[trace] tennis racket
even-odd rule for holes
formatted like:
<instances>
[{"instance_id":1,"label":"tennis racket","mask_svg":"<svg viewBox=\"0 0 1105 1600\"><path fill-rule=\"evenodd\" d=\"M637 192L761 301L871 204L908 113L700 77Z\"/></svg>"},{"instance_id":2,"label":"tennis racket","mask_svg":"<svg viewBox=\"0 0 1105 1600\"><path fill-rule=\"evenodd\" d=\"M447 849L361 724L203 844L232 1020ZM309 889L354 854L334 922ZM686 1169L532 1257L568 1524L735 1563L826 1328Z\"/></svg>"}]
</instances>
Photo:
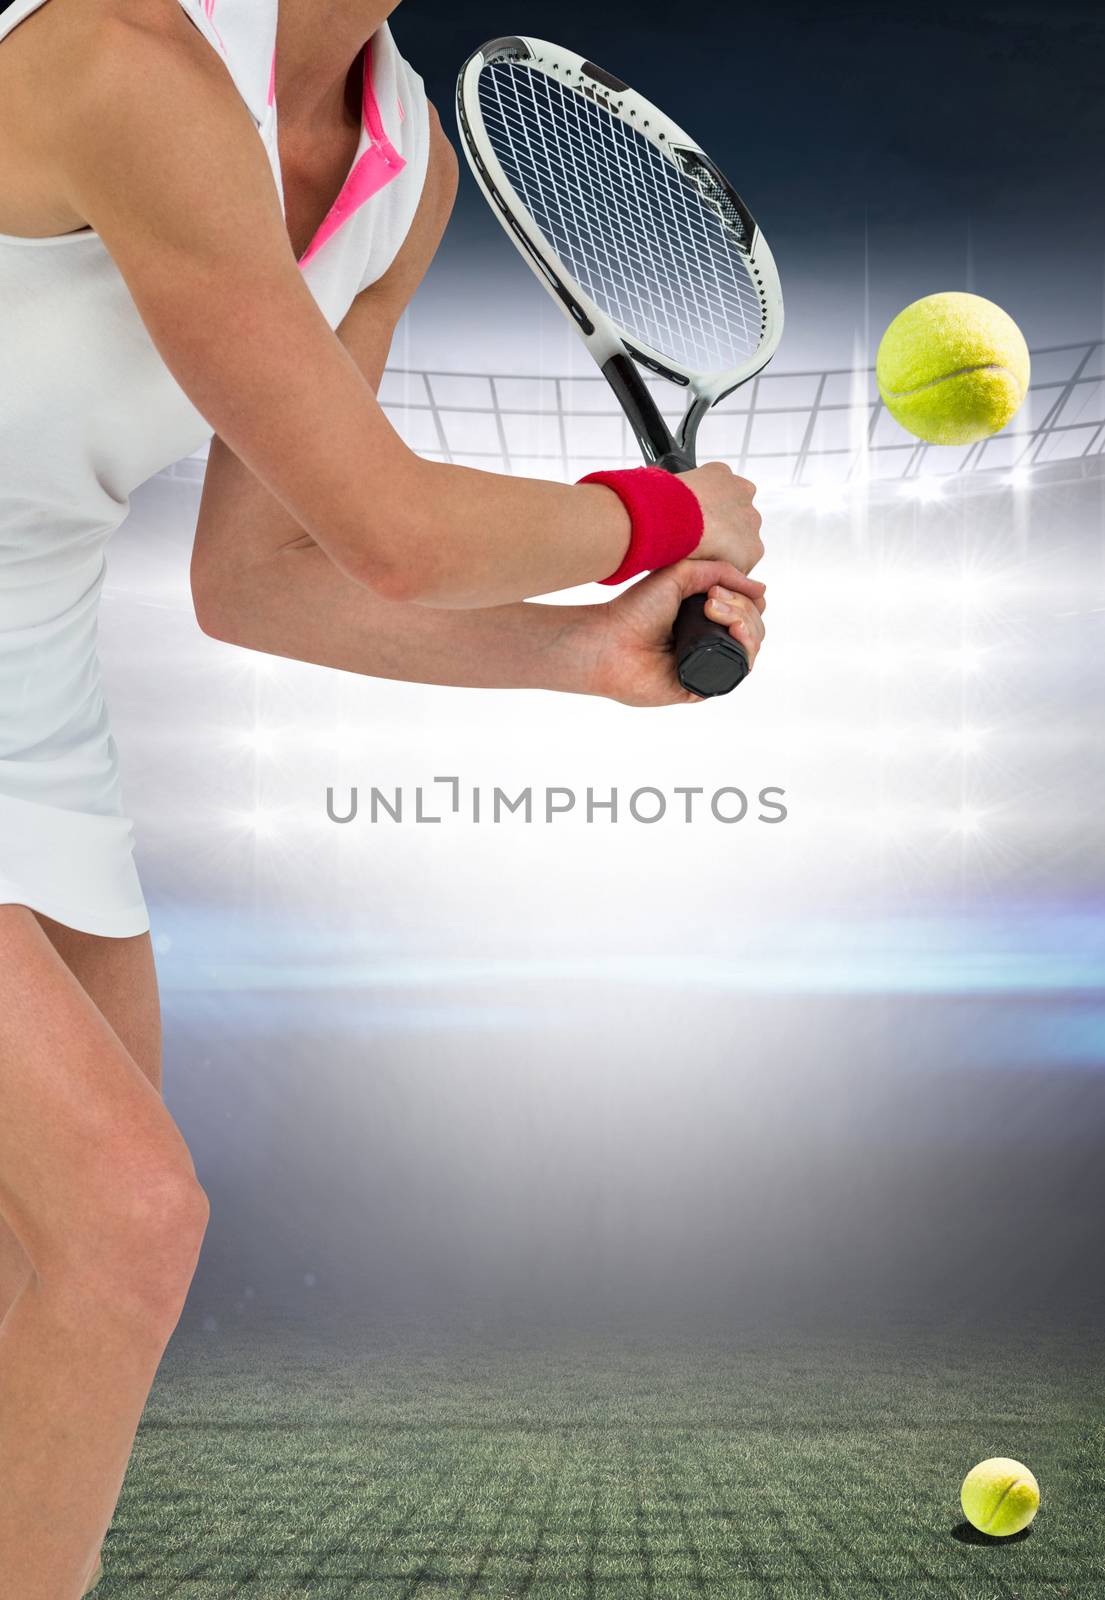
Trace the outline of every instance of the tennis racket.
<instances>
[{"instance_id":1,"label":"tennis racket","mask_svg":"<svg viewBox=\"0 0 1105 1600\"><path fill-rule=\"evenodd\" d=\"M648 101L606 71L570 51L534 38L503 37L484 45L467 62L458 79L458 117L464 150L482 191L515 245L580 334L625 411L647 462L677 474L695 467L699 425L712 407L764 368L778 346L784 322L781 290L771 251L741 198L697 143ZM705 616L705 596L684 601L673 634L678 677L687 690L704 698L728 693L749 671L747 655L725 628ZM686 390L687 409L673 434L641 373L642 368Z\"/></svg>"}]
</instances>

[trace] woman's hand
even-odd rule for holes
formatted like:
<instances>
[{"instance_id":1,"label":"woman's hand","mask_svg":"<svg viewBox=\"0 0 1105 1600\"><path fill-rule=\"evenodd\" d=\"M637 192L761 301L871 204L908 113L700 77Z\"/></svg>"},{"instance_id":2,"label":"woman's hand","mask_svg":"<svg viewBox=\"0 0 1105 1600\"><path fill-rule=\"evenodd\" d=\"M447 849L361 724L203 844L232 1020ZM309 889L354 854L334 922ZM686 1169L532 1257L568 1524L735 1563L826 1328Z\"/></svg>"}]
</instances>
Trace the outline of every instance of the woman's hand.
<instances>
[{"instance_id":1,"label":"woman's hand","mask_svg":"<svg viewBox=\"0 0 1105 1600\"><path fill-rule=\"evenodd\" d=\"M728 625L731 636L744 648L752 665L764 637L765 586L727 563L692 559L651 574L606 604L583 608L575 643L587 664L587 691L629 706L651 707L699 701L679 684L672 647L672 630L681 602L694 594L707 593L706 613L714 621Z\"/></svg>"},{"instance_id":2,"label":"woman's hand","mask_svg":"<svg viewBox=\"0 0 1105 1600\"><path fill-rule=\"evenodd\" d=\"M760 536L762 517L754 504L755 486L734 473L722 463L713 462L679 475L698 498L703 513L704 527L702 538L692 558L730 563L746 576L763 557L764 549Z\"/></svg>"}]
</instances>

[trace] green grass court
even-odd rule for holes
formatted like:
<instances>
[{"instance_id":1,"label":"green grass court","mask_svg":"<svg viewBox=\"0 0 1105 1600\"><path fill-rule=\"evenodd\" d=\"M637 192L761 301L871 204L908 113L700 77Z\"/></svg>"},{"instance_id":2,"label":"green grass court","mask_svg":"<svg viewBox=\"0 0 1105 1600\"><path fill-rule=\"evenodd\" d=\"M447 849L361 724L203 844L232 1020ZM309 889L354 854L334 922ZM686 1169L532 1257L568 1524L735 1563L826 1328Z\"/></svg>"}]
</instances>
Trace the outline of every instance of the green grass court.
<instances>
[{"instance_id":1,"label":"green grass court","mask_svg":"<svg viewBox=\"0 0 1105 1600\"><path fill-rule=\"evenodd\" d=\"M1014 1600L1105 1598L1105 1389L1100 1338L1092 1330L943 1332L905 1329L862 1335L730 1334L718 1341L432 1334L260 1329L236 1323L230 1331L185 1330L171 1350L140 1437L107 1555L102 1600L222 1600L243 1595L255 1600L407 1600L468 1596L508 1600L762 1600ZM1027 1461L1041 1482L1044 1503L1032 1529L1010 1542L987 1541L964 1527L957 1500L961 1476L978 1458L1009 1453Z\"/></svg>"}]
</instances>

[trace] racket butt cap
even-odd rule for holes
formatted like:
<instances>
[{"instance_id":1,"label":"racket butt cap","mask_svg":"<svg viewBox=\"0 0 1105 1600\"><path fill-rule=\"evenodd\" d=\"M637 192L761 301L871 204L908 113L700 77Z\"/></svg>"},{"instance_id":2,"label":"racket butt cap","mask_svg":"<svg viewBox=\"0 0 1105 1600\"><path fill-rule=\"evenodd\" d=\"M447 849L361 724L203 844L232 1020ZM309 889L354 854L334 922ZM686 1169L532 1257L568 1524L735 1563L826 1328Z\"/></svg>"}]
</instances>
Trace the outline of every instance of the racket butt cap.
<instances>
[{"instance_id":1,"label":"racket butt cap","mask_svg":"<svg viewBox=\"0 0 1105 1600\"><path fill-rule=\"evenodd\" d=\"M750 669L746 654L734 641L727 646L721 643L698 647L679 668L679 679L685 689L701 698L713 698L730 693L743 682Z\"/></svg>"}]
</instances>

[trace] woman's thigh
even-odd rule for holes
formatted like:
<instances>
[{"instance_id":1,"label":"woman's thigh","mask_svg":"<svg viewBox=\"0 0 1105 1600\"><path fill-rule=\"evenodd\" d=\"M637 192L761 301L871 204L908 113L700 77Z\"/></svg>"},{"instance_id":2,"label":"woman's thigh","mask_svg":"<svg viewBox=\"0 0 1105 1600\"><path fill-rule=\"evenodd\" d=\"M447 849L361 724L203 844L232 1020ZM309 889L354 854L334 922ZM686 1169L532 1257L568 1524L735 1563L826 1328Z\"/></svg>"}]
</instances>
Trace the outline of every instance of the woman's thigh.
<instances>
[{"instance_id":1,"label":"woman's thigh","mask_svg":"<svg viewBox=\"0 0 1105 1600\"><path fill-rule=\"evenodd\" d=\"M162 1043L159 995L150 934L125 939L108 938L77 931L35 912L36 919L60 957L147 1078L156 1088L161 1089Z\"/></svg>"},{"instance_id":2,"label":"woman's thigh","mask_svg":"<svg viewBox=\"0 0 1105 1600\"><path fill-rule=\"evenodd\" d=\"M151 1078L158 1071L157 998L148 940L94 941L43 923L23 906L0 905L0 1212L35 1265L101 1237L99 1207L107 1213L132 1205L136 1196L153 1209L196 1183L190 1156Z\"/></svg>"}]
</instances>

